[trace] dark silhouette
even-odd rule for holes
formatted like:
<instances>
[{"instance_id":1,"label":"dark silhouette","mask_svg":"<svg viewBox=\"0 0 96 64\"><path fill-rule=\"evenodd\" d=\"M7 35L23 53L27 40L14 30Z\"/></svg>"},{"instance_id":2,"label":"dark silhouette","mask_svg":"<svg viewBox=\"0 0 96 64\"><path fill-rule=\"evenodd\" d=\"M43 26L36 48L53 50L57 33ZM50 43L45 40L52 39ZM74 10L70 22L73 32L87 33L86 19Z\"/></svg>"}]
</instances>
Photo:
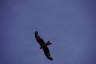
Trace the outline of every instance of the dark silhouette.
<instances>
[{"instance_id":1,"label":"dark silhouette","mask_svg":"<svg viewBox=\"0 0 96 64\"><path fill-rule=\"evenodd\" d=\"M35 31L35 36L36 40L40 45L40 49L43 49L45 55L49 60L53 60L53 59L50 54L50 52L47 46L52 44L49 40L46 44L43 39L39 36L37 31Z\"/></svg>"}]
</instances>

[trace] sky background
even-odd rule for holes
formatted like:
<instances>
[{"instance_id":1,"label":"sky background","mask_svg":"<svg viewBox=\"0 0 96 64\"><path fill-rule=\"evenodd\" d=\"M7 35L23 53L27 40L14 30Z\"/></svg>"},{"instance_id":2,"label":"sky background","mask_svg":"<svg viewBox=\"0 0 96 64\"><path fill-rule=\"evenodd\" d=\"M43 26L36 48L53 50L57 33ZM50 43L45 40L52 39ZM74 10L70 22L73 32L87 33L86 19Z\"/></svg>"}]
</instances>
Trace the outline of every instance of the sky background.
<instances>
[{"instance_id":1,"label":"sky background","mask_svg":"<svg viewBox=\"0 0 96 64\"><path fill-rule=\"evenodd\" d=\"M96 1L94 0L0 0L0 64L96 64L96 42L95 37L96 39ZM49 46L50 51L52 56L54 60L52 61L48 60L44 55L42 50L40 50L40 47L36 41L34 37L34 31L37 30L42 38L47 42L47 40L51 40L53 44Z\"/></svg>"}]
</instances>

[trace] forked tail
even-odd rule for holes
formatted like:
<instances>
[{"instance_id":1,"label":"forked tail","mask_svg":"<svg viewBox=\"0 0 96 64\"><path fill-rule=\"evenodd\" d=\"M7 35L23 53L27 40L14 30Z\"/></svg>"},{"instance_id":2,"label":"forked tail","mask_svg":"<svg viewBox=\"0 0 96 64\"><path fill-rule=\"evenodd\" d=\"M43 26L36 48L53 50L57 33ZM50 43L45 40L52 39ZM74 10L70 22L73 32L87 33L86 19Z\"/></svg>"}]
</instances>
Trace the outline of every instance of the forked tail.
<instances>
[{"instance_id":1,"label":"forked tail","mask_svg":"<svg viewBox=\"0 0 96 64\"><path fill-rule=\"evenodd\" d=\"M41 49L45 46L47 46L53 44L49 41L46 41L48 42L39 48Z\"/></svg>"}]
</instances>

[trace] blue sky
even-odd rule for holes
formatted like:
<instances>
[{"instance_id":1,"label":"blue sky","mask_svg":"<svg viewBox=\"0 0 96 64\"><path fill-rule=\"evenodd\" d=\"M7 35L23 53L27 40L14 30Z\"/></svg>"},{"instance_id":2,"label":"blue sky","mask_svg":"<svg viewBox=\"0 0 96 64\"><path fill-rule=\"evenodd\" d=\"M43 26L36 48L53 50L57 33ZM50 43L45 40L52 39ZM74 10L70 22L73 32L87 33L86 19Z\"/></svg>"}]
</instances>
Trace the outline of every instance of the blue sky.
<instances>
[{"instance_id":1,"label":"blue sky","mask_svg":"<svg viewBox=\"0 0 96 64\"><path fill-rule=\"evenodd\" d=\"M5 0L1 1L1 19L2 21L0 22L1 36L1 47L0 51L1 51L0 55L2 60L1 59L0 64L96 64L95 44L94 42L96 41L95 38L96 33L95 24L96 24L95 19L96 8L95 7L95 1L93 0L6 0L8 1ZM40 47L36 41L35 40L34 35L34 31L37 30L42 38L46 41L49 40L51 40L53 44L49 46L50 51L54 59L53 61L49 61L44 55L42 50L39 49Z\"/></svg>"}]
</instances>

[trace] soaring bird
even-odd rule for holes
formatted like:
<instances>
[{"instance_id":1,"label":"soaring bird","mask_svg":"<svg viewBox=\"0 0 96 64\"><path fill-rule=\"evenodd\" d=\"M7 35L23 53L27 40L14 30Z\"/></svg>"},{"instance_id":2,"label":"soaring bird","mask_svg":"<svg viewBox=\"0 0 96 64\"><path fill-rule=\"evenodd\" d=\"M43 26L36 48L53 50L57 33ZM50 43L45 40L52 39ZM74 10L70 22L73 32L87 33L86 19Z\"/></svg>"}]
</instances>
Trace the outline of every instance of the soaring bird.
<instances>
[{"instance_id":1,"label":"soaring bird","mask_svg":"<svg viewBox=\"0 0 96 64\"><path fill-rule=\"evenodd\" d=\"M53 44L49 41L48 40L46 44L43 39L39 36L38 31L35 31L35 37L36 41L40 44L40 49L42 49L43 50L45 55L49 60L53 60L53 59L50 54L49 48L46 46Z\"/></svg>"}]
</instances>

